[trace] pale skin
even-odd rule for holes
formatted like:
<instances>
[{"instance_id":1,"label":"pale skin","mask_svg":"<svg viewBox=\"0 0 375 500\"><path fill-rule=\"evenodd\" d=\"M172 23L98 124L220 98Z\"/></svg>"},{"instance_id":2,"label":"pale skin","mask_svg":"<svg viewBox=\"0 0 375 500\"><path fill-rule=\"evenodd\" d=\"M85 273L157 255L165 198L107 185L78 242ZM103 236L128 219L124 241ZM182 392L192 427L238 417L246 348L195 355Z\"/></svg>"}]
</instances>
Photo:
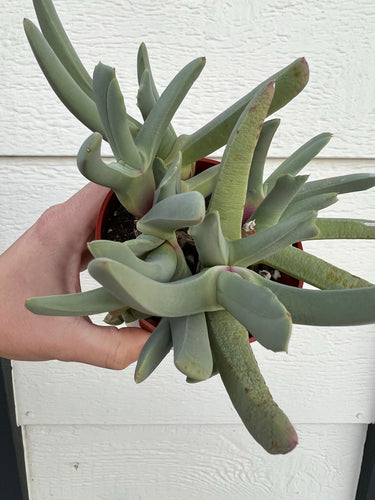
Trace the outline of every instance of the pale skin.
<instances>
[{"instance_id":1,"label":"pale skin","mask_svg":"<svg viewBox=\"0 0 375 500\"><path fill-rule=\"evenodd\" d=\"M0 257L0 356L9 359L31 361L57 360L79 362L112 369L122 369L138 359L141 350L150 333L143 329L134 327L119 328L95 325L86 317L58 317L38 316L28 311L24 305L26 299L35 296L76 292L80 291L80 273L86 266L90 258L86 243L93 238L95 224L100 206L108 192L107 188L90 183L64 203L51 207L7 250Z\"/></svg>"}]
</instances>

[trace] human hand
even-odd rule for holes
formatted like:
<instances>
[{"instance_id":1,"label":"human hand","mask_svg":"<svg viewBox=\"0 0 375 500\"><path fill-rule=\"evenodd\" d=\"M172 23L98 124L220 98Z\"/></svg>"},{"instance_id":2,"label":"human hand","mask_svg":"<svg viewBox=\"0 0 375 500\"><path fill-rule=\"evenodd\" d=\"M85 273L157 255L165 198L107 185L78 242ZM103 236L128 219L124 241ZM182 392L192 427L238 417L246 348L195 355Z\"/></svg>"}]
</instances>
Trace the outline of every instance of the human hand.
<instances>
[{"instance_id":1,"label":"human hand","mask_svg":"<svg viewBox=\"0 0 375 500\"><path fill-rule=\"evenodd\" d=\"M80 271L85 269L90 258L86 243L92 239L100 206L108 192L107 188L90 183L64 203L49 208L29 230L25 233L6 251L0 257L0 356L16 360L38 361L56 359L64 361L75 361L113 369L123 369L137 359L144 344L150 334L144 329L133 327L117 328L113 326L103 326L95 325L86 317L58 317L38 316L28 311L24 304L26 299L35 296L80 292Z\"/></svg>"}]
</instances>

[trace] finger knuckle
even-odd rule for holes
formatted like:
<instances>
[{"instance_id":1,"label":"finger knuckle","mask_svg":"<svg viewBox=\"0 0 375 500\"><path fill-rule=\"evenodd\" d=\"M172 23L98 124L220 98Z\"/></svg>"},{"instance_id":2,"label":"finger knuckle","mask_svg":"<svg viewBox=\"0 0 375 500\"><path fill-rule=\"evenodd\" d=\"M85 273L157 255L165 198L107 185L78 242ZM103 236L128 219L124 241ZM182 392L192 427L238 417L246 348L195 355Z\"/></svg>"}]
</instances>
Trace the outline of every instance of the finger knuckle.
<instances>
[{"instance_id":1,"label":"finger knuckle","mask_svg":"<svg viewBox=\"0 0 375 500\"><path fill-rule=\"evenodd\" d=\"M110 349L107 353L105 363L105 367L114 370L122 370L128 366L129 362L123 348L123 343L120 335L117 332L116 337L116 342L113 342Z\"/></svg>"}]
</instances>

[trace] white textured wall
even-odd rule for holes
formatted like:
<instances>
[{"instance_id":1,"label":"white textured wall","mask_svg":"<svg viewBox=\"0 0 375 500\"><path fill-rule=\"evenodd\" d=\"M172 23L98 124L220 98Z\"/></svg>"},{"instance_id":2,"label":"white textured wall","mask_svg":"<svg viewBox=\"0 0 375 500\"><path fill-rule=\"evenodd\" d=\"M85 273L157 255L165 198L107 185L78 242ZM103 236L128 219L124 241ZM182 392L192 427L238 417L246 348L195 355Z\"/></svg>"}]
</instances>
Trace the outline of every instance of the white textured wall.
<instances>
[{"instance_id":1,"label":"white textured wall","mask_svg":"<svg viewBox=\"0 0 375 500\"><path fill-rule=\"evenodd\" d=\"M247 436L218 379L189 387L168 359L149 381L137 387L132 381L133 367L119 373L76 364L48 363L14 363L14 372L18 420L24 431L31 500L58 499L65 500L171 500L178 499L254 500L350 500L354 499L367 423L375 421L374 386L375 327L337 329L295 327L289 355L269 353L255 345L255 352L273 395L295 423L300 436L300 446L286 457L269 457ZM247 92L254 85L299 56L305 56L311 67L311 81L303 93L286 109L276 114L283 119L272 150L271 166L321 130L334 132L335 136L319 158L307 169L314 177L358 171L375 171L375 93L374 89L375 5L371 0L336 0L329 2L246 0L186 0L90 1L56 0L56 5L80 55L91 71L98 60L116 66L129 110L135 115L136 80L135 63L138 43L147 42L155 75L161 89L184 63L200 55L207 56L207 66L176 118L176 130L189 132ZM1 0L0 35L0 205L1 221L0 252L4 249L50 205L63 200L86 182L77 173L73 157L88 132L62 106L49 88L31 54L23 32L22 17L35 19L31 0ZM375 280L373 243L329 243L304 245L309 250L371 280ZM342 197L342 202L328 210L326 215L375 218L374 191Z\"/></svg>"},{"instance_id":2,"label":"white textured wall","mask_svg":"<svg viewBox=\"0 0 375 500\"><path fill-rule=\"evenodd\" d=\"M286 119L273 152L277 156L285 155L307 138L325 130L336 134L336 140L326 149L325 156L374 157L373 137L375 130L375 95L373 88L375 69L373 62L375 48L374 27L375 8L372 0L332 0L328 2L293 0L162 0L123 1L105 0L56 0L56 6L78 52L91 72L98 60L116 67L119 80L125 93L128 109L135 114L136 80L135 65L138 46L142 40L148 45L156 80L162 89L181 66L196 57L207 56L207 65L177 117L176 127L179 132L193 130L247 92L257 83L298 57L305 56L311 66L311 82L305 92L286 110L278 114ZM4 154L74 155L86 133L84 128L76 123L53 95L32 56L23 32L22 17L28 17L35 21L31 0L1 0L1 54L3 63L0 87L3 111L0 117L0 128L7 131L0 152ZM24 135L25 123L29 123ZM43 122L38 121L42 113Z\"/></svg>"}]
</instances>

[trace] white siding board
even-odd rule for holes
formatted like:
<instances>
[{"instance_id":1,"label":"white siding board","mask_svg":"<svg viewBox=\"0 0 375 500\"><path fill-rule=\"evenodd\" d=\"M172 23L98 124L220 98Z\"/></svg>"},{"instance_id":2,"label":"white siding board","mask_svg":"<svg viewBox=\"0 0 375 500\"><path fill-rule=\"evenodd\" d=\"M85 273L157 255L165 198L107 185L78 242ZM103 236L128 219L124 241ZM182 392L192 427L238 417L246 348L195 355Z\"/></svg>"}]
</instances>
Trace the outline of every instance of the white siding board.
<instances>
[{"instance_id":1,"label":"white siding board","mask_svg":"<svg viewBox=\"0 0 375 500\"><path fill-rule=\"evenodd\" d=\"M47 363L14 363L17 402L18 422L23 425L54 424L169 424L183 424L236 423L240 421L218 377L193 386L186 384L183 376L175 368L170 355L147 382L137 385L133 380L134 365L120 373L75 364ZM264 376L275 399L294 423L366 423L375 421L375 405L373 395L375 372L373 360L375 349L374 331L351 332L361 338L350 341L337 332L328 339L324 333L317 333L311 329L308 333L302 331L295 333L289 355L278 356L264 351L260 346L254 346L254 350Z\"/></svg>"},{"instance_id":2,"label":"white siding board","mask_svg":"<svg viewBox=\"0 0 375 500\"><path fill-rule=\"evenodd\" d=\"M27 450L32 459L29 463L30 500L46 500L53 497L62 500L194 500L243 500L249 498L256 500L317 500L353 500L359 475L362 450L366 432L366 425L298 425L300 444L292 453L285 456L265 455L263 451L247 434L241 425L211 425L162 426L28 426L25 431Z\"/></svg>"},{"instance_id":3,"label":"white siding board","mask_svg":"<svg viewBox=\"0 0 375 500\"><path fill-rule=\"evenodd\" d=\"M79 172L74 158L24 158L0 157L0 197L1 219L0 252L2 252L31 225L35 222L40 215L50 206L64 201L88 182Z\"/></svg>"},{"instance_id":4,"label":"white siding board","mask_svg":"<svg viewBox=\"0 0 375 500\"><path fill-rule=\"evenodd\" d=\"M128 111L139 118L136 106L136 56L139 43L143 41L148 44L156 81L161 91L180 67L196 57L207 56L207 66L176 116L175 125L179 133L190 133L220 112L258 83L298 57L305 56L311 68L311 79L307 88L288 109L276 113L284 119L271 154L283 156L320 131L332 131L338 138L326 148L324 155L331 157L374 157L375 97L373 86L375 67L371 63L375 49L375 4L370 0L336 0L323 4L304 0L299 2L264 0L229 2L225 0L207 0L203 2L164 0L133 2L56 0L56 7L79 54L90 72L100 60L116 67L119 80L125 94ZM3 0L1 7L0 57L7 70L2 73L0 81L0 155L74 155L88 133L64 108L54 95L34 59L23 31L22 21L24 16L36 20L31 0Z\"/></svg>"}]
</instances>

